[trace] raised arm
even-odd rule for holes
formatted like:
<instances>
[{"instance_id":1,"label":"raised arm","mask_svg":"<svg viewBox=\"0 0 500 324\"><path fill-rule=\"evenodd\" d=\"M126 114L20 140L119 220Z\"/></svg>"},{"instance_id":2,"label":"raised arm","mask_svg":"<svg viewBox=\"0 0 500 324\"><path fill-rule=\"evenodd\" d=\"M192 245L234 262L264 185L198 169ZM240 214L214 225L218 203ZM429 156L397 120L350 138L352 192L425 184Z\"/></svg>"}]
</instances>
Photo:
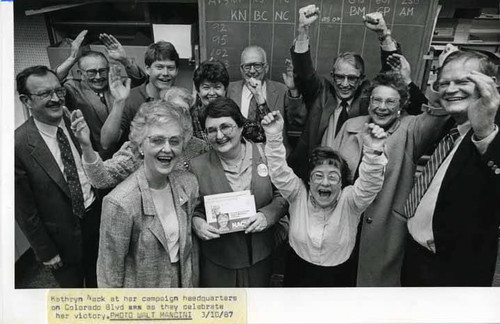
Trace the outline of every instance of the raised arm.
<instances>
[{"instance_id":1,"label":"raised arm","mask_svg":"<svg viewBox=\"0 0 500 324\"><path fill-rule=\"evenodd\" d=\"M122 134L121 126L123 114L125 108L126 100L130 93L131 80L127 78L125 82L121 81L121 76L112 69L111 68L109 75L109 85L111 93L114 98L114 100L111 111L101 129L101 145L103 149L107 149L118 142Z\"/></svg>"},{"instance_id":2,"label":"raised arm","mask_svg":"<svg viewBox=\"0 0 500 324\"><path fill-rule=\"evenodd\" d=\"M266 135L265 154L267 159L270 176L273 183L287 201L292 202L304 186L301 180L286 163L286 152L283 143L282 132L284 121L282 115L277 111L273 111L265 116L262 121L262 125L265 131Z\"/></svg>"},{"instance_id":3,"label":"raised arm","mask_svg":"<svg viewBox=\"0 0 500 324\"><path fill-rule=\"evenodd\" d=\"M387 159L384 150L385 140L387 136L383 129L376 125L371 123L366 125L362 136L363 140L363 154L359 169L359 175L347 197L349 204L357 214L363 213L373 201L383 186L385 167L387 163Z\"/></svg>"},{"instance_id":4,"label":"raised arm","mask_svg":"<svg viewBox=\"0 0 500 324\"><path fill-rule=\"evenodd\" d=\"M298 88L299 92L303 95L305 101L309 102L315 99L322 86L321 79L314 68L309 49L309 33L310 25L318 19L319 15L319 8L314 5L310 5L299 9L298 15L299 17L299 23L297 29L297 37L291 51L295 80L295 84Z\"/></svg>"},{"instance_id":5,"label":"raised arm","mask_svg":"<svg viewBox=\"0 0 500 324\"><path fill-rule=\"evenodd\" d=\"M99 35L99 38L104 45L106 49L108 56L112 59L121 63L125 67L127 75L131 80L131 86L132 88L142 84L146 82L147 78L146 74L142 71L133 58L128 57L124 48L120 42L112 35L104 33Z\"/></svg>"},{"instance_id":6,"label":"raised arm","mask_svg":"<svg viewBox=\"0 0 500 324\"><path fill-rule=\"evenodd\" d=\"M288 89L288 90L285 96L285 105L284 110L286 117L287 124L289 127L301 129L305 125L307 118L308 113L307 108L295 84L295 79L293 71L293 65L291 59L286 59L285 61L286 71L282 74L283 80Z\"/></svg>"},{"instance_id":7,"label":"raised arm","mask_svg":"<svg viewBox=\"0 0 500 324\"><path fill-rule=\"evenodd\" d=\"M71 49L70 54L66 60L58 66L55 70L57 76L61 81L65 79L73 66L77 61L79 57L80 53L80 48L83 41L87 33L87 30L82 30L84 31L80 32L73 42L71 44Z\"/></svg>"}]
</instances>

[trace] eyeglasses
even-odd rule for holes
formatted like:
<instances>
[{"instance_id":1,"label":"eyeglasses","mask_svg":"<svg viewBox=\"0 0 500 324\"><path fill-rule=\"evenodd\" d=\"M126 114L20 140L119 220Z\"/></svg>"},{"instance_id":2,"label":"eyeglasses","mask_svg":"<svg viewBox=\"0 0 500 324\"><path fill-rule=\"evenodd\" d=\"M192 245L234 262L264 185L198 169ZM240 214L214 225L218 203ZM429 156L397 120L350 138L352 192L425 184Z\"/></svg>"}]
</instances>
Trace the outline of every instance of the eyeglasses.
<instances>
[{"instance_id":1,"label":"eyeglasses","mask_svg":"<svg viewBox=\"0 0 500 324\"><path fill-rule=\"evenodd\" d=\"M388 98L384 100L384 99L371 96L370 99L371 104L376 107L380 107L381 105L385 103L386 107L390 109L392 109L396 108L399 103L400 99L396 98Z\"/></svg>"},{"instance_id":2,"label":"eyeglasses","mask_svg":"<svg viewBox=\"0 0 500 324\"><path fill-rule=\"evenodd\" d=\"M256 70L254 71L261 72L265 68L266 64L267 63L249 63L245 64L241 64L241 68L246 72L250 72L252 67Z\"/></svg>"},{"instance_id":3,"label":"eyeglasses","mask_svg":"<svg viewBox=\"0 0 500 324\"><path fill-rule=\"evenodd\" d=\"M42 100L50 98L52 98L53 94L55 93L59 99L64 99L64 98L66 94L66 88L64 87L60 87L54 89L48 90L34 94L32 93L27 93L31 96L33 96L37 97Z\"/></svg>"},{"instance_id":4,"label":"eyeglasses","mask_svg":"<svg viewBox=\"0 0 500 324\"><path fill-rule=\"evenodd\" d=\"M360 76L352 75L344 75L332 73L333 78L336 83L340 83L344 82L345 79L347 79L347 82L352 85L356 83L360 78Z\"/></svg>"},{"instance_id":5,"label":"eyeglasses","mask_svg":"<svg viewBox=\"0 0 500 324\"><path fill-rule=\"evenodd\" d=\"M235 125L226 124L222 123L219 127L210 127L206 129L206 133L209 139L210 138L216 138L217 135L219 130L223 135L228 136L232 134L234 130L237 126Z\"/></svg>"},{"instance_id":6,"label":"eyeglasses","mask_svg":"<svg viewBox=\"0 0 500 324\"><path fill-rule=\"evenodd\" d=\"M157 135L153 136L149 136L147 137L151 145L155 148L164 147L167 142L168 142L170 147L178 147L182 144L182 140L181 138L177 136L167 137L160 135Z\"/></svg>"},{"instance_id":7,"label":"eyeglasses","mask_svg":"<svg viewBox=\"0 0 500 324\"><path fill-rule=\"evenodd\" d=\"M102 68L97 70L95 69L85 70L86 75L91 78L94 77L99 73L100 76L104 76L108 74L109 70L109 68Z\"/></svg>"},{"instance_id":8,"label":"eyeglasses","mask_svg":"<svg viewBox=\"0 0 500 324\"><path fill-rule=\"evenodd\" d=\"M335 173L332 173L325 176L324 174L320 172L316 172L311 174L311 181L316 184L318 184L322 183L325 178L327 179L329 183L334 184L339 184L341 181L341 179L339 175Z\"/></svg>"},{"instance_id":9,"label":"eyeglasses","mask_svg":"<svg viewBox=\"0 0 500 324\"><path fill-rule=\"evenodd\" d=\"M468 80L454 80L452 81L447 81L437 82L437 89L440 90L444 90L449 87L451 83L458 87L462 86L466 86L470 84L472 82Z\"/></svg>"}]
</instances>

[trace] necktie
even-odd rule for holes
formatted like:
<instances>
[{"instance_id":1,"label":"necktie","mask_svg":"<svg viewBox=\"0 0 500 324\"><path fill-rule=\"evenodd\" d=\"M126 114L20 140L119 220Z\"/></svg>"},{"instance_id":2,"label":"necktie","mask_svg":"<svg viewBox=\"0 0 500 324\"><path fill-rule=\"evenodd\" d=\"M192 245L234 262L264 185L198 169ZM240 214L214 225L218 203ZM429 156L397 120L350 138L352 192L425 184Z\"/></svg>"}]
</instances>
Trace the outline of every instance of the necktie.
<instances>
[{"instance_id":1,"label":"necktie","mask_svg":"<svg viewBox=\"0 0 500 324\"><path fill-rule=\"evenodd\" d=\"M261 122L265 115L270 112L270 111L266 104L257 106L255 102L255 106L253 110L253 118L251 118L249 110L249 115L247 120L244 125L243 134L246 138L251 140L256 143L262 143L266 141L265 133L261 125ZM254 102L256 101L252 98Z\"/></svg>"},{"instance_id":2,"label":"necktie","mask_svg":"<svg viewBox=\"0 0 500 324\"><path fill-rule=\"evenodd\" d=\"M347 110L348 104L346 100L342 100L340 105L341 109L341 110L337 123L335 131L335 136L337 135L345 121L348 119L348 114Z\"/></svg>"},{"instance_id":3,"label":"necktie","mask_svg":"<svg viewBox=\"0 0 500 324\"><path fill-rule=\"evenodd\" d=\"M97 93L97 95L98 95L101 102L106 107L106 111L110 112L108 110L108 106L106 102L105 94L101 92Z\"/></svg>"},{"instance_id":4,"label":"necktie","mask_svg":"<svg viewBox=\"0 0 500 324\"><path fill-rule=\"evenodd\" d=\"M62 128L58 127L57 132L57 138L61 154L61 156L64 168L64 172L69 189L72 203L72 209L74 214L80 218L84 217L84 212L85 212L83 196L81 185L79 180L75 162L71 149L67 136L63 132Z\"/></svg>"},{"instance_id":5,"label":"necktie","mask_svg":"<svg viewBox=\"0 0 500 324\"><path fill-rule=\"evenodd\" d=\"M257 112L257 104L255 99L253 95L249 103L248 114L248 119L251 120L256 120Z\"/></svg>"},{"instance_id":6,"label":"necktie","mask_svg":"<svg viewBox=\"0 0 500 324\"><path fill-rule=\"evenodd\" d=\"M452 149L456 140L459 136L458 128L452 128L449 132L439 143L419 177L417 178L405 204L405 213L408 219L409 218L413 217L422 197L423 197L439 167Z\"/></svg>"}]
</instances>

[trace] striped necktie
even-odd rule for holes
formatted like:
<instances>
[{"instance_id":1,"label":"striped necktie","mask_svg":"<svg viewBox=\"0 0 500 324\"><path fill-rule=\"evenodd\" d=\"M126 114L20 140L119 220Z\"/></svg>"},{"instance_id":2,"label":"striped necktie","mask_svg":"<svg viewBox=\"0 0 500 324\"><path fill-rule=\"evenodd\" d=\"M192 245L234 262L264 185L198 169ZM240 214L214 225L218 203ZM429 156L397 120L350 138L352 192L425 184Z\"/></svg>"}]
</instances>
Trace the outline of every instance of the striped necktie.
<instances>
[{"instance_id":1,"label":"striped necktie","mask_svg":"<svg viewBox=\"0 0 500 324\"><path fill-rule=\"evenodd\" d=\"M71 198L72 206L72 210L74 214L80 218L83 218L85 211L84 205L84 201L82 189L79 179L77 170L75 162L67 136L63 132L62 128L58 127L57 132L57 138L61 154L61 158L63 163L64 168L64 172L69 189Z\"/></svg>"},{"instance_id":2,"label":"striped necktie","mask_svg":"<svg viewBox=\"0 0 500 324\"><path fill-rule=\"evenodd\" d=\"M423 197L429 186L435 174L440 166L454 146L454 144L460 135L456 127L453 127L439 143L419 177L417 178L405 204L405 214L407 218L413 217L422 197Z\"/></svg>"}]
</instances>

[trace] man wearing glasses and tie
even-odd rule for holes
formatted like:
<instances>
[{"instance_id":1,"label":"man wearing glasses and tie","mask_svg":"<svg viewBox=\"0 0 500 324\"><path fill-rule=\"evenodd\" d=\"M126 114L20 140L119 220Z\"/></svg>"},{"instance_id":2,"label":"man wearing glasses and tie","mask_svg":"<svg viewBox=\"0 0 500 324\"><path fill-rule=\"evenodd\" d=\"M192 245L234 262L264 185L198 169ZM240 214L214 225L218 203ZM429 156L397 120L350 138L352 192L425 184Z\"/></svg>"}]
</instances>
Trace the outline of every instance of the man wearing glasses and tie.
<instances>
[{"instance_id":1,"label":"man wearing glasses and tie","mask_svg":"<svg viewBox=\"0 0 500 324\"><path fill-rule=\"evenodd\" d=\"M66 98L66 105L71 110L80 109L83 114L91 132L91 139L93 148L100 154L103 159L109 158L115 149L104 150L100 142L100 137L101 129L109 114L113 104L114 98L109 88L108 75L110 70L110 65L107 58L103 53L95 51L87 51L82 54L81 45L88 31L84 30L72 41L70 54L66 60L56 68L56 73L63 84L67 91ZM99 37L105 46L109 57L114 61L122 64L132 81L132 87L136 86L144 82L146 76L142 70L136 65L134 61L128 58L122 45L112 35L102 34ZM77 63L78 69L81 79L67 78L69 71ZM115 62L111 67L115 67L119 70L118 66Z\"/></svg>"},{"instance_id":2,"label":"man wearing glasses and tie","mask_svg":"<svg viewBox=\"0 0 500 324\"><path fill-rule=\"evenodd\" d=\"M51 270L56 280L61 288L70 288L97 287L96 272L101 202L94 192L83 170L80 153L80 147L73 135L64 102L67 91L60 83L55 73L44 66L35 66L26 69L19 73L16 78L19 97L24 106L29 110L32 116L15 131L15 214L16 220L29 242L38 260ZM74 111L71 119L81 117L81 112ZM56 287L32 287L36 288L58 288Z\"/></svg>"},{"instance_id":3,"label":"man wearing glasses and tie","mask_svg":"<svg viewBox=\"0 0 500 324\"><path fill-rule=\"evenodd\" d=\"M299 9L299 23L297 31L297 36L291 51L297 87L302 95L307 106L308 116L301 136L295 149L290 156L288 161L290 165L299 176L305 176L307 168L307 159L313 148L319 145L332 147L335 137L341 129L344 122L349 118L368 114L367 105L363 105L361 101L362 90L368 86L369 82L365 78L364 72L365 68L363 59L360 55L353 52L345 52L340 54L334 59L331 74L332 80L321 77L314 68L309 49L309 28L319 17L319 8L314 5L310 5ZM398 51L397 44L391 37L391 32L387 27L381 13L375 12L364 16L365 26L378 34L384 63L387 56ZM383 66L383 71L390 68Z\"/></svg>"},{"instance_id":4,"label":"man wearing glasses and tie","mask_svg":"<svg viewBox=\"0 0 500 324\"><path fill-rule=\"evenodd\" d=\"M255 123L255 127L251 127L257 134L249 134L252 140L257 142L261 142L265 141L264 133L260 126L261 116L258 109L266 104L270 110L279 110L284 117L287 109L299 110L294 107L302 105L302 99L293 84L289 89L285 84L267 79L267 75L269 67L265 50L258 46L248 46L243 51L241 55L241 63L240 68L242 80L230 82L228 86L227 96L236 102L240 108L243 116ZM285 126L283 132L285 145L288 153L290 149ZM249 128L247 124L246 129Z\"/></svg>"}]
</instances>

